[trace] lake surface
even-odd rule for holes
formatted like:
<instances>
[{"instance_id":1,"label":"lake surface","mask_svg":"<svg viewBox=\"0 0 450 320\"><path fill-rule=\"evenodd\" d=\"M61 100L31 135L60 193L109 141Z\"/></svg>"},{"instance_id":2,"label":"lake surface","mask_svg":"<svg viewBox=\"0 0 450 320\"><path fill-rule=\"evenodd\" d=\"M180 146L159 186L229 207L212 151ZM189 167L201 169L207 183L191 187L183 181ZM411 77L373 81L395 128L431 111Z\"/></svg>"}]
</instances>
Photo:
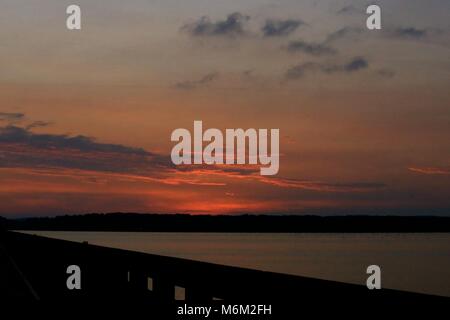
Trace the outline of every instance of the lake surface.
<instances>
[{"instance_id":1,"label":"lake surface","mask_svg":"<svg viewBox=\"0 0 450 320\"><path fill-rule=\"evenodd\" d=\"M373 264L379 265L382 270L382 287L441 295L450 296L450 233L430 234L311 234L237 233L160 233L138 232L70 232L48 231L30 231L26 233L74 241L87 241L92 244L196 260L269 271L361 284L366 284L366 267Z\"/></svg>"}]
</instances>

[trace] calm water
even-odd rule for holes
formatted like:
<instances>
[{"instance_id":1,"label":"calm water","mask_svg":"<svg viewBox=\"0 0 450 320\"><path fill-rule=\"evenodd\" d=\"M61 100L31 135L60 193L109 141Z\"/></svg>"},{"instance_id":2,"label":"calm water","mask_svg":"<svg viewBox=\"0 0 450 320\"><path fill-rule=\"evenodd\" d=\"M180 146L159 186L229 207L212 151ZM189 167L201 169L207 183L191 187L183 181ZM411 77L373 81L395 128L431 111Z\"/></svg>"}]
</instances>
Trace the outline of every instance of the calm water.
<instances>
[{"instance_id":1,"label":"calm water","mask_svg":"<svg viewBox=\"0 0 450 320\"><path fill-rule=\"evenodd\" d=\"M144 252L256 269L279 272L361 284L365 284L366 278L365 271L368 265L377 264L382 268L382 287L450 296L450 234L277 234L191 233L99 232L67 232L33 231L28 233L74 241L87 241L93 244Z\"/></svg>"}]
</instances>

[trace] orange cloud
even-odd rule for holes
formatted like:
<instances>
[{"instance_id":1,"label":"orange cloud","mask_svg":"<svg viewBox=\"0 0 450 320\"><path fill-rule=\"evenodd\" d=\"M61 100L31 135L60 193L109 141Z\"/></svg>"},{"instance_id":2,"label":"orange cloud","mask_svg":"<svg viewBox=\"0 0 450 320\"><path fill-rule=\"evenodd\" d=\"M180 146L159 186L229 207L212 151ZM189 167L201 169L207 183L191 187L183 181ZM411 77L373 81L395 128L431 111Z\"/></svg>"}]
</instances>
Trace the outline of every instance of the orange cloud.
<instances>
[{"instance_id":1,"label":"orange cloud","mask_svg":"<svg viewBox=\"0 0 450 320\"><path fill-rule=\"evenodd\" d=\"M449 175L450 173L450 168L434 167L409 167L408 170L418 173L430 175Z\"/></svg>"}]
</instances>

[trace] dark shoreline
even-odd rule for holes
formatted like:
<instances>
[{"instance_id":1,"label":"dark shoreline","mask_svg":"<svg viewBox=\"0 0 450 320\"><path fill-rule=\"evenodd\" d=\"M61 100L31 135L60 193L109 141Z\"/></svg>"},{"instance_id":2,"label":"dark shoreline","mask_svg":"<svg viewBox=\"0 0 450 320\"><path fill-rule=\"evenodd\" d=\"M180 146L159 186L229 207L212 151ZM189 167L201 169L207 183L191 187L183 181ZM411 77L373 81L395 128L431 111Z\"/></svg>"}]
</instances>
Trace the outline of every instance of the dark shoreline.
<instances>
[{"instance_id":1,"label":"dark shoreline","mask_svg":"<svg viewBox=\"0 0 450 320\"><path fill-rule=\"evenodd\" d=\"M16 219L1 219L0 223L5 229L14 230L76 231L113 231L154 232L221 232L270 233L387 233L443 233L450 232L450 217L432 216L329 216L262 215L218 216L207 215L164 214L109 213L111 214L94 214Z\"/></svg>"}]
</instances>

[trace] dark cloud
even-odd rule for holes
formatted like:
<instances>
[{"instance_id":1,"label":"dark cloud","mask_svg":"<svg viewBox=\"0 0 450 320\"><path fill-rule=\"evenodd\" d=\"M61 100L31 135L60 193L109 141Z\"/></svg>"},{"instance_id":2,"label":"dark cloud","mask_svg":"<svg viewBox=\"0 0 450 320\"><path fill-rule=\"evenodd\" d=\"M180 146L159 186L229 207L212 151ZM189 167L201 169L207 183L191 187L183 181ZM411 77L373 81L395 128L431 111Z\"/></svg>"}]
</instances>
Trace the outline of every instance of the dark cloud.
<instances>
[{"instance_id":1,"label":"dark cloud","mask_svg":"<svg viewBox=\"0 0 450 320\"><path fill-rule=\"evenodd\" d=\"M357 57L353 59L353 60L346 64L342 66L337 66L336 71L340 71L351 72L356 71L367 68L369 65L366 59L361 57ZM334 71L333 69L332 73Z\"/></svg>"},{"instance_id":2,"label":"dark cloud","mask_svg":"<svg viewBox=\"0 0 450 320\"><path fill-rule=\"evenodd\" d=\"M0 112L0 121L3 121L7 123L7 125L14 125L20 123L24 123L22 122L26 119L25 114L21 113L10 113ZM30 129L38 127L43 127L47 126L51 124L50 122L38 121L34 121L26 126L27 129Z\"/></svg>"},{"instance_id":3,"label":"dark cloud","mask_svg":"<svg viewBox=\"0 0 450 320\"><path fill-rule=\"evenodd\" d=\"M413 39L417 40L426 38L429 34L431 30L423 29L419 29L412 27L402 27L391 30L390 33L391 36L403 39Z\"/></svg>"},{"instance_id":4,"label":"dark cloud","mask_svg":"<svg viewBox=\"0 0 450 320\"><path fill-rule=\"evenodd\" d=\"M117 144L111 144L98 142L91 138L82 135L74 136L50 134L40 134L34 133L25 128L11 126L0 127L0 167L52 168L59 168L136 174L140 172L158 172L159 168L171 168L170 158L149 152L143 149L130 147Z\"/></svg>"},{"instance_id":5,"label":"dark cloud","mask_svg":"<svg viewBox=\"0 0 450 320\"><path fill-rule=\"evenodd\" d=\"M179 89L188 90L194 89L200 86L205 85L213 81L219 77L218 73L210 73L198 80L185 81L176 83L175 87Z\"/></svg>"},{"instance_id":6,"label":"dark cloud","mask_svg":"<svg viewBox=\"0 0 450 320\"><path fill-rule=\"evenodd\" d=\"M305 63L292 67L288 69L285 75L287 79L299 79L310 73L322 73L326 74L345 73L351 73L365 69L369 67L369 65L366 59L362 57L355 57L350 61L344 64L327 64L312 62Z\"/></svg>"},{"instance_id":7,"label":"dark cloud","mask_svg":"<svg viewBox=\"0 0 450 320\"><path fill-rule=\"evenodd\" d=\"M329 43L334 42L341 40L355 40L359 38L363 31L363 29L355 27L345 27L331 33L326 37L325 43Z\"/></svg>"},{"instance_id":8,"label":"dark cloud","mask_svg":"<svg viewBox=\"0 0 450 320\"><path fill-rule=\"evenodd\" d=\"M352 14L364 12L365 11L358 10L355 6L351 5L348 5L343 7L337 11L337 14Z\"/></svg>"},{"instance_id":9,"label":"dark cloud","mask_svg":"<svg viewBox=\"0 0 450 320\"><path fill-rule=\"evenodd\" d=\"M390 39L405 41L413 41L420 42L426 44L430 44L443 46L447 48L449 47L449 43L448 30L446 31L442 29L436 28L427 28L405 27L398 27L394 28L386 28L382 34L385 38Z\"/></svg>"},{"instance_id":10,"label":"dark cloud","mask_svg":"<svg viewBox=\"0 0 450 320\"><path fill-rule=\"evenodd\" d=\"M0 121L3 121L14 122L23 120L25 116L23 113L10 113L0 112Z\"/></svg>"},{"instance_id":11,"label":"dark cloud","mask_svg":"<svg viewBox=\"0 0 450 320\"><path fill-rule=\"evenodd\" d=\"M303 63L292 67L287 70L285 77L288 79L299 79L304 77L307 73L319 71L323 66L321 64L312 62L306 62L308 63Z\"/></svg>"},{"instance_id":12,"label":"dark cloud","mask_svg":"<svg viewBox=\"0 0 450 320\"><path fill-rule=\"evenodd\" d=\"M302 52L310 55L317 56L333 55L337 54L337 50L325 44L315 43L311 43L303 41L299 40L301 41L291 41L287 46L287 50L290 52Z\"/></svg>"},{"instance_id":13,"label":"dark cloud","mask_svg":"<svg viewBox=\"0 0 450 320\"><path fill-rule=\"evenodd\" d=\"M199 20L192 23L188 23L181 27L181 30L193 36L231 36L231 37L243 35L246 33L245 28L245 24L251 18L238 12L236 12L227 16L226 20L220 20L216 22L212 22L209 17L205 16L200 18Z\"/></svg>"},{"instance_id":14,"label":"dark cloud","mask_svg":"<svg viewBox=\"0 0 450 320\"><path fill-rule=\"evenodd\" d=\"M382 30L382 32L374 34L381 38L422 41L437 40L439 44L440 42L445 43L445 39L440 39L440 36L445 35L444 31L440 29L428 28L404 27L387 27ZM324 42L325 43L336 43L342 41L354 41L361 40L365 29L347 26L329 34Z\"/></svg>"},{"instance_id":15,"label":"dark cloud","mask_svg":"<svg viewBox=\"0 0 450 320\"><path fill-rule=\"evenodd\" d=\"M27 129L15 126L0 127L0 143L18 143L24 145L46 149L74 149L87 152L93 151L143 155L150 155L146 151L140 148L132 148L116 144L97 143L94 139L81 135L76 136L45 134L39 134L33 133Z\"/></svg>"},{"instance_id":16,"label":"dark cloud","mask_svg":"<svg viewBox=\"0 0 450 320\"><path fill-rule=\"evenodd\" d=\"M262 28L262 32L265 37L269 37L286 36L294 32L299 27L306 24L301 20L297 20L290 19L286 20L267 20Z\"/></svg>"}]
</instances>

